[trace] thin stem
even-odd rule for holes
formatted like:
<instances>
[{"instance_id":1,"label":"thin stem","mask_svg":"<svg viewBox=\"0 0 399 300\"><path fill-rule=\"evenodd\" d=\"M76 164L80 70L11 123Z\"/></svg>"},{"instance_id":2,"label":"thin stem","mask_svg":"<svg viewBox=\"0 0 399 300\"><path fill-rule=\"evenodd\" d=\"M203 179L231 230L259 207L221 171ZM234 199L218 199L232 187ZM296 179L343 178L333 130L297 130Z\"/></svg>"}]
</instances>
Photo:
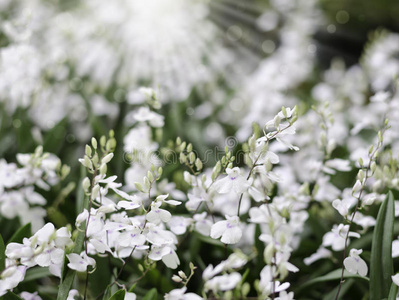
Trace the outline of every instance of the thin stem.
<instances>
[{"instance_id":1,"label":"thin stem","mask_svg":"<svg viewBox=\"0 0 399 300\"><path fill-rule=\"evenodd\" d=\"M369 170L370 172L372 162L376 160L375 155L382 145L382 142L379 141L375 150L370 154L369 155L369 162L366 168L366 172L365 177L358 195L357 200L356 206L349 222L349 226L345 239L344 246L344 250L342 262L342 268L340 281L335 300L339 300L338 299L344 280L344 273L345 269L344 265L344 261L347 255L348 242L350 230L355 216L359 208L359 206L361 202L361 197L363 193L367 181L369 177ZM382 134L385 132L386 128L385 126L382 133Z\"/></svg>"},{"instance_id":2,"label":"thin stem","mask_svg":"<svg viewBox=\"0 0 399 300\"><path fill-rule=\"evenodd\" d=\"M85 228L84 241L85 250L85 254L88 255L87 246L87 232L90 220L91 213L92 199L91 200L93 190L95 183L95 179L97 175L97 168L95 168L91 185L91 191L89 196L88 209L88 215ZM84 300L86 300L88 287L89 275L88 267L87 265L86 272L85 286L84 293Z\"/></svg>"}]
</instances>

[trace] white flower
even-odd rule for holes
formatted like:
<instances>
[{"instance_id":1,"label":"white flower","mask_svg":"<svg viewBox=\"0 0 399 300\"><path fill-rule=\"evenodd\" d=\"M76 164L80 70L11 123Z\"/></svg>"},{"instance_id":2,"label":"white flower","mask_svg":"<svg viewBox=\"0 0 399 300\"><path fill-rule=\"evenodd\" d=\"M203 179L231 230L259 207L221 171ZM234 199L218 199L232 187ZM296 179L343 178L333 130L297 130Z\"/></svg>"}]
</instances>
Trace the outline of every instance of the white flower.
<instances>
[{"instance_id":1,"label":"white flower","mask_svg":"<svg viewBox=\"0 0 399 300\"><path fill-rule=\"evenodd\" d=\"M68 294L67 300L73 300L77 297L79 296L79 292L75 289L71 289Z\"/></svg>"},{"instance_id":2,"label":"white flower","mask_svg":"<svg viewBox=\"0 0 399 300\"><path fill-rule=\"evenodd\" d=\"M214 188L218 193L223 194L228 193L233 190L238 195L246 191L250 185L248 181L241 175L240 174L240 170L237 166L232 169L228 168L226 170L227 176L221 179L216 181L214 184Z\"/></svg>"},{"instance_id":3,"label":"white flower","mask_svg":"<svg viewBox=\"0 0 399 300\"><path fill-rule=\"evenodd\" d=\"M399 257L399 240L397 239L393 241L392 244L392 257L395 258L395 257Z\"/></svg>"},{"instance_id":4,"label":"white flower","mask_svg":"<svg viewBox=\"0 0 399 300\"><path fill-rule=\"evenodd\" d=\"M398 287L399 285L399 272L398 274L391 276L391 278L394 284L395 283Z\"/></svg>"},{"instance_id":5,"label":"white flower","mask_svg":"<svg viewBox=\"0 0 399 300\"><path fill-rule=\"evenodd\" d=\"M7 291L12 289L14 288L24 279L27 267L26 266L22 266L14 267L16 266L12 266L8 267L0 273L0 296L4 295Z\"/></svg>"},{"instance_id":6,"label":"white flower","mask_svg":"<svg viewBox=\"0 0 399 300\"><path fill-rule=\"evenodd\" d=\"M349 225L338 224L340 225L334 225L331 231L326 233L323 237L323 241L322 244L324 246L331 246L334 251L340 251L344 249L345 245L345 239L349 229ZM357 233L353 232L349 232L349 237L354 237L358 238L361 236Z\"/></svg>"},{"instance_id":7,"label":"white flower","mask_svg":"<svg viewBox=\"0 0 399 300\"><path fill-rule=\"evenodd\" d=\"M38 294L38 292L32 293L26 292L22 292L20 295L21 298L25 300L42 300L42 298L36 294Z\"/></svg>"},{"instance_id":8,"label":"white flower","mask_svg":"<svg viewBox=\"0 0 399 300\"><path fill-rule=\"evenodd\" d=\"M215 294L219 291L226 291L234 289L241 280L241 274L234 272L235 273L220 275L222 276L216 276L206 282L204 286L205 291L207 291L212 290Z\"/></svg>"},{"instance_id":9,"label":"white flower","mask_svg":"<svg viewBox=\"0 0 399 300\"><path fill-rule=\"evenodd\" d=\"M373 102L384 102L390 98L390 92L386 91L378 91L376 94L371 97L370 96L370 101Z\"/></svg>"},{"instance_id":10,"label":"white flower","mask_svg":"<svg viewBox=\"0 0 399 300\"><path fill-rule=\"evenodd\" d=\"M130 226L128 227L127 227L125 232L121 233L117 239L118 242L120 246L125 247L132 247L140 245L144 245L146 239L145 235L141 234L141 230L139 227L135 226Z\"/></svg>"},{"instance_id":11,"label":"white flower","mask_svg":"<svg viewBox=\"0 0 399 300\"><path fill-rule=\"evenodd\" d=\"M281 291L279 295L280 296L275 299L278 300L294 300L294 293L292 292L288 293L285 291Z\"/></svg>"},{"instance_id":12,"label":"white flower","mask_svg":"<svg viewBox=\"0 0 399 300\"><path fill-rule=\"evenodd\" d=\"M167 300L199 300L203 299L203 298L193 293L185 293L187 289L187 287L183 287L179 289L175 289L166 294L165 293L164 299Z\"/></svg>"},{"instance_id":13,"label":"white flower","mask_svg":"<svg viewBox=\"0 0 399 300\"><path fill-rule=\"evenodd\" d=\"M314 252L311 256L304 259L304 263L307 265L309 265L318 260L324 258L331 257L332 255L331 251L328 250L323 247L319 247L319 248L315 254Z\"/></svg>"},{"instance_id":14,"label":"white flower","mask_svg":"<svg viewBox=\"0 0 399 300\"><path fill-rule=\"evenodd\" d=\"M147 223L146 226L144 233L148 242L153 243L151 244L161 245L174 243L176 239L175 235L171 232L167 231L156 225L152 223Z\"/></svg>"},{"instance_id":15,"label":"white flower","mask_svg":"<svg viewBox=\"0 0 399 300\"><path fill-rule=\"evenodd\" d=\"M194 215L193 218L195 221L195 230L196 230L200 233L205 236L209 236L210 234L212 223L210 220L206 219L207 214L206 212L202 212L204 213Z\"/></svg>"},{"instance_id":16,"label":"white flower","mask_svg":"<svg viewBox=\"0 0 399 300\"><path fill-rule=\"evenodd\" d=\"M131 292L126 292L125 295L124 300L136 300L136 294Z\"/></svg>"},{"instance_id":17,"label":"white flower","mask_svg":"<svg viewBox=\"0 0 399 300\"><path fill-rule=\"evenodd\" d=\"M172 269L176 269L180 263L180 261L176 253L173 249L170 248L169 253L162 257L162 260L167 267Z\"/></svg>"},{"instance_id":18,"label":"white flower","mask_svg":"<svg viewBox=\"0 0 399 300\"><path fill-rule=\"evenodd\" d=\"M157 225L161 223L161 221L166 223L167 222L171 219L171 213L168 211L163 209L159 209L162 203L161 201L154 201L151 205L151 211L146 215L146 219L147 221Z\"/></svg>"},{"instance_id":19,"label":"white flower","mask_svg":"<svg viewBox=\"0 0 399 300\"><path fill-rule=\"evenodd\" d=\"M276 292L280 292L286 290L290 285L290 283L286 282L281 284L280 281L276 281L272 278L277 275L274 266L273 268L268 265L266 265L262 270L260 274L260 277L259 288L263 295L266 296L270 295L273 291Z\"/></svg>"},{"instance_id":20,"label":"white flower","mask_svg":"<svg viewBox=\"0 0 399 300\"><path fill-rule=\"evenodd\" d=\"M92 266L94 269L96 265L96 261L92 258L88 256L83 252L81 255L79 255L75 253L71 253L66 255L69 261L68 266L71 269L75 270L79 272L86 272L88 266Z\"/></svg>"},{"instance_id":21,"label":"white flower","mask_svg":"<svg viewBox=\"0 0 399 300\"><path fill-rule=\"evenodd\" d=\"M227 215L225 216L227 220L220 221L216 223L212 226L210 235L212 239L217 239L222 236L221 241L226 244L234 244L238 242L241 238L242 234L242 231L239 226L240 222L238 216L229 216Z\"/></svg>"},{"instance_id":22,"label":"white flower","mask_svg":"<svg viewBox=\"0 0 399 300\"><path fill-rule=\"evenodd\" d=\"M133 114L133 118L137 121L141 122L145 122L148 121L151 126L154 127L163 127L164 125L164 117L156 113L151 111L148 107L141 107Z\"/></svg>"},{"instance_id":23,"label":"white flower","mask_svg":"<svg viewBox=\"0 0 399 300\"><path fill-rule=\"evenodd\" d=\"M345 269L349 272L353 274L357 274L357 273L361 276L366 276L368 271L368 268L366 262L359 256L362 252L362 250L352 249L350 251L350 256L346 258L345 257L344 263Z\"/></svg>"},{"instance_id":24,"label":"white flower","mask_svg":"<svg viewBox=\"0 0 399 300\"><path fill-rule=\"evenodd\" d=\"M325 162L325 165L323 169L326 173L330 174L334 174L336 173L333 169L344 172L347 172L351 170L350 163L348 160L346 160L335 158L336 159L332 159Z\"/></svg>"},{"instance_id":25,"label":"white flower","mask_svg":"<svg viewBox=\"0 0 399 300\"><path fill-rule=\"evenodd\" d=\"M337 199L332 202L332 205L342 216L347 217L349 212L349 209L356 203L356 199L352 197L353 198L345 198L341 200Z\"/></svg>"},{"instance_id":26,"label":"white flower","mask_svg":"<svg viewBox=\"0 0 399 300\"><path fill-rule=\"evenodd\" d=\"M171 231L177 235L181 235L187 232L187 228L192 222L192 219L179 216L173 216L168 223L168 225Z\"/></svg>"},{"instance_id":27,"label":"white flower","mask_svg":"<svg viewBox=\"0 0 399 300\"><path fill-rule=\"evenodd\" d=\"M167 246L161 246L163 247L156 246L152 246L152 248L148 256L151 260L158 261L162 259L166 266L172 269L176 269L177 267L180 263L179 259L176 253L171 247Z\"/></svg>"}]
</instances>

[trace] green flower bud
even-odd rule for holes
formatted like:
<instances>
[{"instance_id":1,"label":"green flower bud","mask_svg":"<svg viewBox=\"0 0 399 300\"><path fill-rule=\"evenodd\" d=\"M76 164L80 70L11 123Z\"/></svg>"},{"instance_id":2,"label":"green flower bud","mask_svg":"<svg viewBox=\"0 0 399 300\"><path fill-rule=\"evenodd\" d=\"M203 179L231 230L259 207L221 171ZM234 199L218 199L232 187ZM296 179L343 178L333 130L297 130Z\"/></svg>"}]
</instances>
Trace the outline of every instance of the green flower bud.
<instances>
[{"instance_id":1,"label":"green flower bud","mask_svg":"<svg viewBox=\"0 0 399 300\"><path fill-rule=\"evenodd\" d=\"M85 177L82 182L82 186L83 190L87 193L90 187L91 183L90 184L90 179L87 177Z\"/></svg>"},{"instance_id":2,"label":"green flower bud","mask_svg":"<svg viewBox=\"0 0 399 300\"><path fill-rule=\"evenodd\" d=\"M195 162L195 165L198 171L201 171L203 167L202 161L198 158L197 158Z\"/></svg>"},{"instance_id":3,"label":"green flower bud","mask_svg":"<svg viewBox=\"0 0 399 300\"><path fill-rule=\"evenodd\" d=\"M93 148L96 149L97 149L98 144L97 146L97 140L93 137L92 136L91 143Z\"/></svg>"},{"instance_id":4,"label":"green flower bud","mask_svg":"<svg viewBox=\"0 0 399 300\"><path fill-rule=\"evenodd\" d=\"M92 150L90 146L88 145L86 145L85 148L85 154L89 157L91 157L92 153Z\"/></svg>"}]
</instances>

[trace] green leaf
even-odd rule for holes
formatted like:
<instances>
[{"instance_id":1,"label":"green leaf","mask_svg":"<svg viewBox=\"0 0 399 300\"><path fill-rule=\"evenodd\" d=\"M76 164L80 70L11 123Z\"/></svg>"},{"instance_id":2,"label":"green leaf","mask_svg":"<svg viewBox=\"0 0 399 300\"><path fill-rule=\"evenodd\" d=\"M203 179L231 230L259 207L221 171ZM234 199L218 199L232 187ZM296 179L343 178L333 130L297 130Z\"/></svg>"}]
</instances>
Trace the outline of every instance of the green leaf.
<instances>
[{"instance_id":1,"label":"green leaf","mask_svg":"<svg viewBox=\"0 0 399 300\"><path fill-rule=\"evenodd\" d=\"M76 272L74 270L68 269L68 270L65 277L63 279L59 286L59 288L57 296L57 300L66 300L68 296L70 290L73 283Z\"/></svg>"},{"instance_id":2,"label":"green leaf","mask_svg":"<svg viewBox=\"0 0 399 300\"><path fill-rule=\"evenodd\" d=\"M108 285L105 291L104 290L104 294L102 300L106 300L110 298L111 296L111 285Z\"/></svg>"},{"instance_id":3,"label":"green leaf","mask_svg":"<svg viewBox=\"0 0 399 300\"><path fill-rule=\"evenodd\" d=\"M96 257L96 268L94 272L90 274L89 279L89 286L92 293L94 295L99 293L99 291L104 291L104 287L108 286L108 285L111 281L112 269L110 266L110 262L108 258L109 257ZM111 293L110 293L106 299L108 299L111 295Z\"/></svg>"},{"instance_id":4,"label":"green leaf","mask_svg":"<svg viewBox=\"0 0 399 300\"><path fill-rule=\"evenodd\" d=\"M5 268L5 245L1 235L0 233L0 274Z\"/></svg>"},{"instance_id":5,"label":"green leaf","mask_svg":"<svg viewBox=\"0 0 399 300\"><path fill-rule=\"evenodd\" d=\"M24 238L26 237L27 238L32 236L31 227L31 223L28 223L16 231L12 237L8 240L8 244L13 242L16 243L22 243L23 239Z\"/></svg>"},{"instance_id":6,"label":"green leaf","mask_svg":"<svg viewBox=\"0 0 399 300\"><path fill-rule=\"evenodd\" d=\"M391 284L390 292L388 298L388 300L396 300L396 296L398 291L398 286L394 283Z\"/></svg>"},{"instance_id":7,"label":"green leaf","mask_svg":"<svg viewBox=\"0 0 399 300\"><path fill-rule=\"evenodd\" d=\"M35 267L27 270L23 282L26 282L35 280L46 277L52 276L48 268L40 267Z\"/></svg>"},{"instance_id":8,"label":"green leaf","mask_svg":"<svg viewBox=\"0 0 399 300\"><path fill-rule=\"evenodd\" d=\"M318 277L311 280L310 280L299 287L295 292L295 294L298 293L306 288L318 283L332 281L340 280L341 276L342 268L335 270L323 276ZM357 279L361 279L369 282L369 278L360 276L359 275L350 273L345 270L344 273L344 279L352 278Z\"/></svg>"},{"instance_id":9,"label":"green leaf","mask_svg":"<svg viewBox=\"0 0 399 300\"><path fill-rule=\"evenodd\" d=\"M339 298L341 298L345 295L355 282L355 280L353 279L347 279L342 285ZM324 296L322 300L334 300L338 291L339 286L335 286L337 287L335 288Z\"/></svg>"},{"instance_id":10,"label":"green leaf","mask_svg":"<svg viewBox=\"0 0 399 300\"><path fill-rule=\"evenodd\" d=\"M123 290L120 290L113 294L112 297L109 298L109 300L124 300L125 294L125 290L121 289Z\"/></svg>"},{"instance_id":11,"label":"green leaf","mask_svg":"<svg viewBox=\"0 0 399 300\"><path fill-rule=\"evenodd\" d=\"M394 226L394 201L392 192L389 192L386 198L382 204L379 210L373 236L370 266L370 299L382 299L388 297L392 281L391 277L393 273L392 248L392 242Z\"/></svg>"},{"instance_id":12,"label":"green leaf","mask_svg":"<svg viewBox=\"0 0 399 300\"><path fill-rule=\"evenodd\" d=\"M142 300L157 300L158 296L158 293L156 289L155 288L151 288L153 289L149 290L143 298Z\"/></svg>"}]
</instances>

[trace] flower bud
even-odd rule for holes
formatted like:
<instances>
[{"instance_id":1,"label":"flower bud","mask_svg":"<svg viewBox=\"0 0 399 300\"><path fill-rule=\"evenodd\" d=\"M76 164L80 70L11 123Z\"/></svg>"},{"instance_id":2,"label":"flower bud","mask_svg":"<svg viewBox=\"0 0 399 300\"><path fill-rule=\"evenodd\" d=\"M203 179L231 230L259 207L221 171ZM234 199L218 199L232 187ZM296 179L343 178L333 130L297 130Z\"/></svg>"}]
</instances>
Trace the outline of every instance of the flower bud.
<instances>
[{"instance_id":1,"label":"flower bud","mask_svg":"<svg viewBox=\"0 0 399 300\"><path fill-rule=\"evenodd\" d=\"M144 190L147 191L149 190L151 184L148 178L146 177L144 177Z\"/></svg>"},{"instance_id":2,"label":"flower bud","mask_svg":"<svg viewBox=\"0 0 399 300\"><path fill-rule=\"evenodd\" d=\"M182 144L180 146L180 151L184 151L186 147L186 142L182 142Z\"/></svg>"},{"instance_id":3,"label":"flower bud","mask_svg":"<svg viewBox=\"0 0 399 300\"><path fill-rule=\"evenodd\" d=\"M61 169L61 177L62 179L66 178L69 174L71 169L68 165L63 165Z\"/></svg>"},{"instance_id":4,"label":"flower bud","mask_svg":"<svg viewBox=\"0 0 399 300\"><path fill-rule=\"evenodd\" d=\"M163 172L163 168L161 167L159 167L158 170L158 178L160 178L162 176Z\"/></svg>"},{"instance_id":5,"label":"flower bud","mask_svg":"<svg viewBox=\"0 0 399 300\"><path fill-rule=\"evenodd\" d=\"M185 163L187 158L186 157L184 153L182 152L181 151L179 157L180 163L184 164L182 163Z\"/></svg>"},{"instance_id":6,"label":"flower bud","mask_svg":"<svg viewBox=\"0 0 399 300\"><path fill-rule=\"evenodd\" d=\"M110 162L114 156L114 154L112 153L107 154L104 158L103 158L101 162L103 163L101 164L106 164Z\"/></svg>"},{"instance_id":7,"label":"flower bud","mask_svg":"<svg viewBox=\"0 0 399 300\"><path fill-rule=\"evenodd\" d=\"M249 294L250 290L250 284L248 282L244 282L241 288L241 292L244 298Z\"/></svg>"},{"instance_id":8,"label":"flower bud","mask_svg":"<svg viewBox=\"0 0 399 300\"><path fill-rule=\"evenodd\" d=\"M100 187L98 184L94 186L92 190L92 193L91 198L92 200L96 199L99 193Z\"/></svg>"},{"instance_id":9,"label":"flower bud","mask_svg":"<svg viewBox=\"0 0 399 300\"><path fill-rule=\"evenodd\" d=\"M177 283L178 283L182 282L182 278L178 277L180 276L174 275L173 274L172 279L173 281Z\"/></svg>"},{"instance_id":10,"label":"flower bud","mask_svg":"<svg viewBox=\"0 0 399 300\"><path fill-rule=\"evenodd\" d=\"M179 272L178 270L178 274L182 279L186 280L187 278L186 274L181 270Z\"/></svg>"},{"instance_id":11,"label":"flower bud","mask_svg":"<svg viewBox=\"0 0 399 300\"><path fill-rule=\"evenodd\" d=\"M141 184L137 182L134 182L135 188L141 192L145 193L144 192L144 190Z\"/></svg>"},{"instance_id":12,"label":"flower bud","mask_svg":"<svg viewBox=\"0 0 399 300\"><path fill-rule=\"evenodd\" d=\"M377 167L377 165L375 161L374 160L371 164L370 168L372 172L373 173L374 173Z\"/></svg>"},{"instance_id":13,"label":"flower bud","mask_svg":"<svg viewBox=\"0 0 399 300\"><path fill-rule=\"evenodd\" d=\"M87 177L85 177L82 182L82 186L83 190L87 193L90 187L90 179Z\"/></svg>"},{"instance_id":14,"label":"flower bud","mask_svg":"<svg viewBox=\"0 0 399 300\"><path fill-rule=\"evenodd\" d=\"M106 137L105 136L101 136L100 140L100 144L102 148L104 148L106 144Z\"/></svg>"},{"instance_id":15,"label":"flower bud","mask_svg":"<svg viewBox=\"0 0 399 300\"><path fill-rule=\"evenodd\" d=\"M188 156L189 160L189 163L192 164L195 162L196 157L194 153L192 152L190 152Z\"/></svg>"},{"instance_id":16,"label":"flower bud","mask_svg":"<svg viewBox=\"0 0 399 300\"><path fill-rule=\"evenodd\" d=\"M267 264L271 264L271 262L274 256L275 250L274 245L273 243L269 243L266 247L264 251L264 259Z\"/></svg>"},{"instance_id":17,"label":"flower bud","mask_svg":"<svg viewBox=\"0 0 399 300\"><path fill-rule=\"evenodd\" d=\"M192 179L190 174L186 171L185 170L183 174L184 178L184 179L186 182L187 183L190 185L192 185Z\"/></svg>"},{"instance_id":18,"label":"flower bud","mask_svg":"<svg viewBox=\"0 0 399 300\"><path fill-rule=\"evenodd\" d=\"M362 169L360 170L359 171L357 175L357 179L362 182L365 178L365 173Z\"/></svg>"},{"instance_id":19,"label":"flower bud","mask_svg":"<svg viewBox=\"0 0 399 300\"><path fill-rule=\"evenodd\" d=\"M86 154L84 157L84 161L83 165L87 168L89 169L93 169L93 165L92 162Z\"/></svg>"},{"instance_id":20,"label":"flower bud","mask_svg":"<svg viewBox=\"0 0 399 300\"><path fill-rule=\"evenodd\" d=\"M152 182L154 180L153 173L149 171L147 173L147 177L150 182Z\"/></svg>"},{"instance_id":21,"label":"flower bud","mask_svg":"<svg viewBox=\"0 0 399 300\"><path fill-rule=\"evenodd\" d=\"M100 167L100 174L102 175L106 174L107 170L107 166L104 162Z\"/></svg>"},{"instance_id":22,"label":"flower bud","mask_svg":"<svg viewBox=\"0 0 399 300\"><path fill-rule=\"evenodd\" d=\"M285 118L287 118L287 111L285 107L283 105L282 108L282 112Z\"/></svg>"},{"instance_id":23,"label":"flower bud","mask_svg":"<svg viewBox=\"0 0 399 300\"><path fill-rule=\"evenodd\" d=\"M113 137L112 139L109 139L106 144L106 151L113 151L115 149L116 145L116 141Z\"/></svg>"},{"instance_id":24,"label":"flower bud","mask_svg":"<svg viewBox=\"0 0 399 300\"><path fill-rule=\"evenodd\" d=\"M96 149L97 149L98 144L97 146L97 140L93 137L92 136L91 143L93 148Z\"/></svg>"},{"instance_id":25,"label":"flower bud","mask_svg":"<svg viewBox=\"0 0 399 300\"><path fill-rule=\"evenodd\" d=\"M352 190L352 194L353 194L361 190L362 186L360 181L358 180L357 180Z\"/></svg>"},{"instance_id":26,"label":"flower bud","mask_svg":"<svg viewBox=\"0 0 399 300\"><path fill-rule=\"evenodd\" d=\"M85 154L90 157L91 157L92 153L92 150L90 146L88 145L86 145L85 150Z\"/></svg>"},{"instance_id":27,"label":"flower bud","mask_svg":"<svg viewBox=\"0 0 399 300\"><path fill-rule=\"evenodd\" d=\"M195 162L195 165L198 171L201 171L203 167L202 161L198 158L197 158Z\"/></svg>"}]
</instances>

